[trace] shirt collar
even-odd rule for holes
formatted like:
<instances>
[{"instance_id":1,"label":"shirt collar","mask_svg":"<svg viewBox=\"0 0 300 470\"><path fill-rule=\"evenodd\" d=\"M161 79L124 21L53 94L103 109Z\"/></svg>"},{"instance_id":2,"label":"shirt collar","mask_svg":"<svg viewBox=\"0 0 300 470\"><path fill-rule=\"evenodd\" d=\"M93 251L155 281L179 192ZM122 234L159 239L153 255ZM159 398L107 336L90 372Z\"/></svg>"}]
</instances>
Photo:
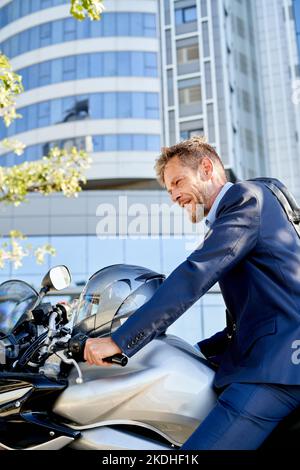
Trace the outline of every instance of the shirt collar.
<instances>
[{"instance_id":1,"label":"shirt collar","mask_svg":"<svg viewBox=\"0 0 300 470\"><path fill-rule=\"evenodd\" d=\"M233 186L233 183L229 182L227 182L222 188L221 190L214 201L212 206L205 220L205 223L208 228L210 228L216 218L216 212L219 204L221 200L224 196L227 191Z\"/></svg>"}]
</instances>

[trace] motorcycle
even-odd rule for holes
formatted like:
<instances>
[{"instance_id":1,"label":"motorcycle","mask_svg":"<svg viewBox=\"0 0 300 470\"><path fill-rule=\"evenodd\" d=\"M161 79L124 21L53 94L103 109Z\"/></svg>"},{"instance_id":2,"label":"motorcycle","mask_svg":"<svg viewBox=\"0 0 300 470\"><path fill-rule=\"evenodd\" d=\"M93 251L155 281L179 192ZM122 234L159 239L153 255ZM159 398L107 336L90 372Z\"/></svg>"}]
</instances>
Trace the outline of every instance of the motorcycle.
<instances>
[{"instance_id":1,"label":"motorcycle","mask_svg":"<svg viewBox=\"0 0 300 470\"><path fill-rule=\"evenodd\" d=\"M111 368L103 368L89 365L83 361L83 351L87 337L101 337L109 335L119 327L135 310L149 299L164 280L164 276L142 267L121 264L106 267L95 273L86 284L78 300L69 305L61 302L54 305L43 300L50 290L62 290L70 284L71 277L67 266L54 266L44 277L39 292L22 280L10 280L0 284L0 449L56 450L61 448L93 450L154 450L158 451L179 449L213 408L218 395L213 387L215 368L191 345L177 336L164 334L153 340L130 359L121 354L105 359L113 364ZM300 437L300 410L296 410L280 424L264 444L265 448L296 447Z\"/></svg>"}]
</instances>

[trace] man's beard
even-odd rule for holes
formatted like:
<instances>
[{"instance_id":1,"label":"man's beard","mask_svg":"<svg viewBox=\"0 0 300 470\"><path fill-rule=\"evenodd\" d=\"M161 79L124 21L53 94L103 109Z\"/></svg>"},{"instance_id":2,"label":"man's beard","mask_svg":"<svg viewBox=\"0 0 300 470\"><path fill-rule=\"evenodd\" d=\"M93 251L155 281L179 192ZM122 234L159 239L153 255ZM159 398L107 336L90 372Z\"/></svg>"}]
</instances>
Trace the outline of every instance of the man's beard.
<instances>
[{"instance_id":1,"label":"man's beard","mask_svg":"<svg viewBox=\"0 0 300 470\"><path fill-rule=\"evenodd\" d=\"M201 222L204 218L206 214L205 208L204 204L197 203L196 205L195 205L191 203L187 205L186 204L185 208L188 214L189 220L194 224Z\"/></svg>"}]
</instances>

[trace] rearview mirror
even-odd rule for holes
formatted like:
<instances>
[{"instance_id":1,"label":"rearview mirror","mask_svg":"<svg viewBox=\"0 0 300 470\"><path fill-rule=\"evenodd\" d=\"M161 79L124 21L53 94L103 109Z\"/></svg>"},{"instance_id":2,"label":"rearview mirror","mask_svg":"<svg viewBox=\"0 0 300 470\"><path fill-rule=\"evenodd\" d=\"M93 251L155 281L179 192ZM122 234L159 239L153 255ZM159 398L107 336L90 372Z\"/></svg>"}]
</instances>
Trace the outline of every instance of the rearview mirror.
<instances>
[{"instance_id":1,"label":"rearview mirror","mask_svg":"<svg viewBox=\"0 0 300 470\"><path fill-rule=\"evenodd\" d=\"M57 290L61 290L69 286L71 282L71 276L69 271L67 267L63 265L59 265L54 267L50 269L43 279L42 282L42 287L48 290L52 289Z\"/></svg>"}]
</instances>

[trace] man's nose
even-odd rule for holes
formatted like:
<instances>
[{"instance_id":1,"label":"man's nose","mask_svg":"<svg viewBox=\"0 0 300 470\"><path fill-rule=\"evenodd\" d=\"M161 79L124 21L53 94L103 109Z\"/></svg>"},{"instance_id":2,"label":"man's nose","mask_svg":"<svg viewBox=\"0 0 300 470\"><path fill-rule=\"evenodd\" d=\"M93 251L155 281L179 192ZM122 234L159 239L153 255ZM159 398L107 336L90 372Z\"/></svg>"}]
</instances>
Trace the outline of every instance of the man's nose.
<instances>
[{"instance_id":1,"label":"man's nose","mask_svg":"<svg viewBox=\"0 0 300 470\"><path fill-rule=\"evenodd\" d=\"M173 190L171 194L171 198L174 203L179 203L180 197L181 197L181 193L179 191L175 190Z\"/></svg>"}]
</instances>

